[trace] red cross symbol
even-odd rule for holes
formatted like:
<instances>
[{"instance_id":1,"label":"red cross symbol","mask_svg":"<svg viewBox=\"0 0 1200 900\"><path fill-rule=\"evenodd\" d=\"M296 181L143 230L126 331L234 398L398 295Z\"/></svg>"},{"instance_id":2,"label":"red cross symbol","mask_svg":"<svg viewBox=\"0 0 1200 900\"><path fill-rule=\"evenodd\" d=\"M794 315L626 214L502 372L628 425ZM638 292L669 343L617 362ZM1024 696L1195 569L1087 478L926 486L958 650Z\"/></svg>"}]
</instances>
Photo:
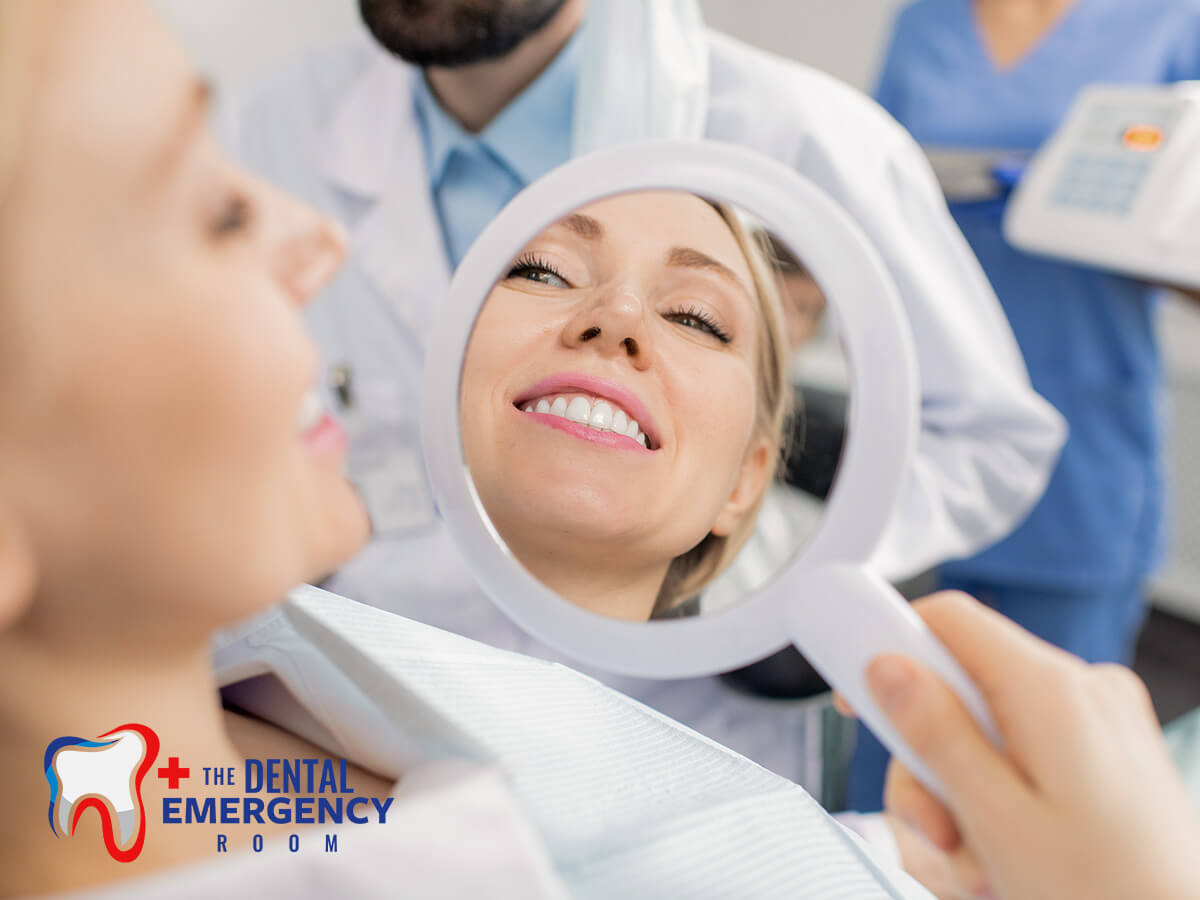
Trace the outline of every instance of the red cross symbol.
<instances>
[{"instance_id":1,"label":"red cross symbol","mask_svg":"<svg viewBox=\"0 0 1200 900\"><path fill-rule=\"evenodd\" d=\"M160 767L157 774L160 779L166 779L168 782L168 787L173 790L178 789L180 780L190 777L190 768L181 768L179 765L179 758L171 756L167 767Z\"/></svg>"}]
</instances>

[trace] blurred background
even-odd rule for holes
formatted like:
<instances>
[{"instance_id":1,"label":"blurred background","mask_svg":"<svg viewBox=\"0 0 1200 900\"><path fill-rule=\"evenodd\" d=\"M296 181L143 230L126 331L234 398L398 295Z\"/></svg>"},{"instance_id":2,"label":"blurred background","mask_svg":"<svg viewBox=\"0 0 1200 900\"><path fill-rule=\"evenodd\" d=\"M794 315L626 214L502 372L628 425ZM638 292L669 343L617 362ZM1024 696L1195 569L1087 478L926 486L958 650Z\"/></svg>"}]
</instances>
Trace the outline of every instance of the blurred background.
<instances>
[{"instance_id":1,"label":"blurred background","mask_svg":"<svg viewBox=\"0 0 1200 900\"><path fill-rule=\"evenodd\" d=\"M1164 307L1160 325L1166 357L1173 426L1171 435L1173 540L1170 562L1154 583L1155 610L1141 642L1137 667L1152 689L1160 716L1166 721L1195 705L1200 687L1200 452L1200 311L1173 300ZM305 48L338 43L352 36L359 27L356 0L154 0L221 92L231 92ZM880 63L891 22L905 0L791 0L700 0L709 25L765 49L802 61L869 92Z\"/></svg>"}]
</instances>

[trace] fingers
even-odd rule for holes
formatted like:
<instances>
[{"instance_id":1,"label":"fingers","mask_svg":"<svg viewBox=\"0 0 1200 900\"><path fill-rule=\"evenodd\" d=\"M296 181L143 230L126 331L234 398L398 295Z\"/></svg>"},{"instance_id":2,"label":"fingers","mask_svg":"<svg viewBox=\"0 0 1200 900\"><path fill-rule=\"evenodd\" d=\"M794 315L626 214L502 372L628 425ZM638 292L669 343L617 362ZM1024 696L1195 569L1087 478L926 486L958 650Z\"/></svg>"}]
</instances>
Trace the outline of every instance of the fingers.
<instances>
[{"instance_id":1,"label":"fingers","mask_svg":"<svg viewBox=\"0 0 1200 900\"><path fill-rule=\"evenodd\" d=\"M952 815L940 801L924 787L902 763L893 760L889 766L885 783L884 804L886 809L897 816L905 823L921 832L932 845L947 853L955 851L961 845L961 835Z\"/></svg>"},{"instance_id":2,"label":"fingers","mask_svg":"<svg viewBox=\"0 0 1200 900\"><path fill-rule=\"evenodd\" d=\"M837 712L844 717L849 718L857 718L856 712L847 700L839 693L835 692L833 695L833 704Z\"/></svg>"},{"instance_id":3,"label":"fingers","mask_svg":"<svg viewBox=\"0 0 1200 900\"><path fill-rule=\"evenodd\" d=\"M965 594L957 592L942 592L916 601L912 606L977 685L994 712L1011 697L1014 671L1034 677L1045 670L1078 663L1075 657L1034 636L1010 620Z\"/></svg>"},{"instance_id":4,"label":"fingers","mask_svg":"<svg viewBox=\"0 0 1200 900\"><path fill-rule=\"evenodd\" d=\"M867 671L868 683L876 700L899 734L935 774L946 789L952 814L969 834L976 822L990 832L994 826L989 817L998 817L1011 821L1028 803L1028 786L1014 768L989 742L955 694L937 677L911 660L897 656L884 656L872 661Z\"/></svg>"}]
</instances>

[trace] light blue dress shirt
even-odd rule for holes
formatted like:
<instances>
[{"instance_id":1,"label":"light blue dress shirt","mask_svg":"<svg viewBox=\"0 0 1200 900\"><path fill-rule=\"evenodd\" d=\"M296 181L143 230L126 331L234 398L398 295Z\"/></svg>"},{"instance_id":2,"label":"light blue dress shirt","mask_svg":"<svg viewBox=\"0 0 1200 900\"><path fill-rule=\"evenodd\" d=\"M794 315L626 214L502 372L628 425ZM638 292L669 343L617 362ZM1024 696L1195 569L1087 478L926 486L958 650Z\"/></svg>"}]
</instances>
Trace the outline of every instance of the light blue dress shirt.
<instances>
[{"instance_id":1,"label":"light blue dress shirt","mask_svg":"<svg viewBox=\"0 0 1200 900\"><path fill-rule=\"evenodd\" d=\"M450 261L456 267L482 229L523 187L570 158L575 87L579 50L577 32L548 67L479 134L470 134L440 106L424 76L414 79L416 107L423 137L431 189Z\"/></svg>"},{"instance_id":2,"label":"light blue dress shirt","mask_svg":"<svg viewBox=\"0 0 1200 900\"><path fill-rule=\"evenodd\" d=\"M974 558L945 566L946 575L1046 587L1092 590L1145 576L1162 554L1165 532L1160 360L1154 333L1155 290L1146 284L1093 269L1026 255L1008 246L1001 233L1002 201L952 204L951 211L993 283L1024 354L1033 384L1068 420L1071 434L1046 495L1022 526L1007 539ZM984 47L970 0L919 0L901 12L877 90L877 99L925 146L1034 149L1050 138L1082 88L1093 82L1153 84L1200 78L1200 2L1193 0L1079 0L1034 49L1010 68L997 69Z\"/></svg>"}]
</instances>

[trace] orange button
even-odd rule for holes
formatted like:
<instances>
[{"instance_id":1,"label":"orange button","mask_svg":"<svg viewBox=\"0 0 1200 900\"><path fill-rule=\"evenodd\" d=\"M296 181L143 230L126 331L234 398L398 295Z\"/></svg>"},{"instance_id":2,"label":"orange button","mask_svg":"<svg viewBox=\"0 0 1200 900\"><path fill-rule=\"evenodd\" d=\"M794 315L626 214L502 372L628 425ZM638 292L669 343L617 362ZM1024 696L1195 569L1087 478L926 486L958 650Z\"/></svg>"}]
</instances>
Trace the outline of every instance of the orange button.
<instances>
[{"instance_id":1,"label":"orange button","mask_svg":"<svg viewBox=\"0 0 1200 900\"><path fill-rule=\"evenodd\" d=\"M1162 129L1155 126L1138 124L1129 127L1124 134L1123 143L1127 149L1145 152L1156 150L1162 145L1165 137Z\"/></svg>"}]
</instances>

